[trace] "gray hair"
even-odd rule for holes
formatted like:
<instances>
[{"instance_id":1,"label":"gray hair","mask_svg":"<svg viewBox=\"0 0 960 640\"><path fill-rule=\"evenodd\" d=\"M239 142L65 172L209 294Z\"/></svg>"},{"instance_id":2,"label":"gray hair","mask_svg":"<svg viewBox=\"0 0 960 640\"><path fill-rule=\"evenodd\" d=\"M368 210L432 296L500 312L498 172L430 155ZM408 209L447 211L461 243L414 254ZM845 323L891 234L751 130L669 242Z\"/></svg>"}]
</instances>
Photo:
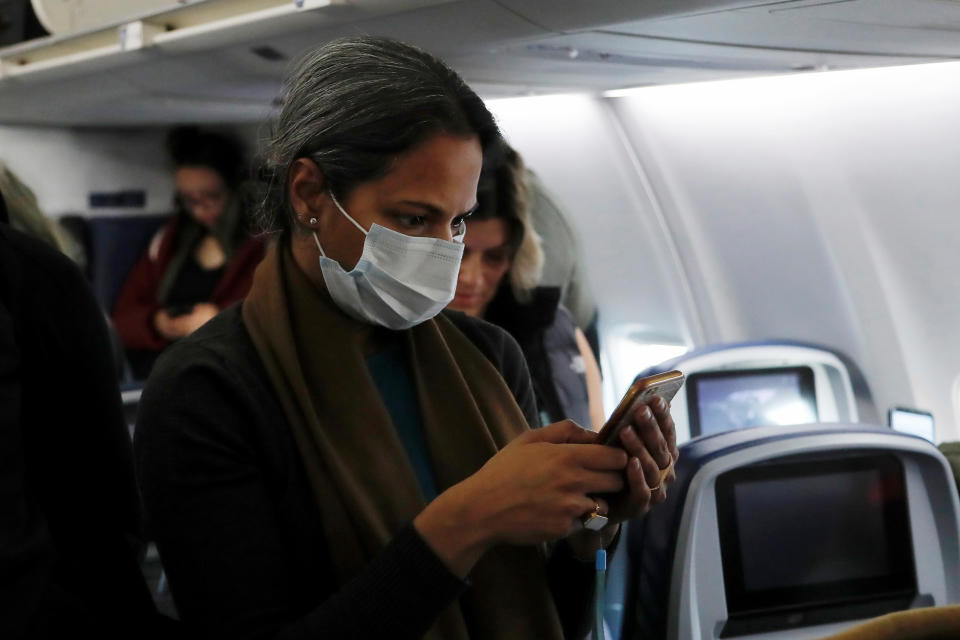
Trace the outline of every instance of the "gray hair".
<instances>
[{"instance_id":1,"label":"gray hair","mask_svg":"<svg viewBox=\"0 0 960 640\"><path fill-rule=\"evenodd\" d=\"M287 190L287 178L292 162L306 156L319 166L331 191L345 198L356 185L386 175L397 157L437 133L478 137L484 152L498 147L501 133L483 102L456 73L437 58L420 49L390 39L373 37L356 37L333 41L306 54L290 74L281 97L283 107L262 161L262 175L266 188L260 213L260 229L286 236L296 228Z\"/></svg>"}]
</instances>

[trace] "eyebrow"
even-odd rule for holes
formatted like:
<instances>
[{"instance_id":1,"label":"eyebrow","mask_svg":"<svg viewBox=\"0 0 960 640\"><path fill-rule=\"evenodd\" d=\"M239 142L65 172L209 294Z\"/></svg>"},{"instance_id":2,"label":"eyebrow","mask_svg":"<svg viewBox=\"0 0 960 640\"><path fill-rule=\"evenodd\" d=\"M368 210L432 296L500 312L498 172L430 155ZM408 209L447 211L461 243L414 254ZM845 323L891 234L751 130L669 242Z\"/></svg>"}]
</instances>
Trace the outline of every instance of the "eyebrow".
<instances>
[{"instance_id":1,"label":"eyebrow","mask_svg":"<svg viewBox=\"0 0 960 640\"><path fill-rule=\"evenodd\" d=\"M403 200L398 203L419 208L436 217L442 217L446 215L443 210L431 204L417 201ZM479 207L479 203L477 201L469 210L455 215L454 217L464 216L465 217L469 216L475 212Z\"/></svg>"}]
</instances>

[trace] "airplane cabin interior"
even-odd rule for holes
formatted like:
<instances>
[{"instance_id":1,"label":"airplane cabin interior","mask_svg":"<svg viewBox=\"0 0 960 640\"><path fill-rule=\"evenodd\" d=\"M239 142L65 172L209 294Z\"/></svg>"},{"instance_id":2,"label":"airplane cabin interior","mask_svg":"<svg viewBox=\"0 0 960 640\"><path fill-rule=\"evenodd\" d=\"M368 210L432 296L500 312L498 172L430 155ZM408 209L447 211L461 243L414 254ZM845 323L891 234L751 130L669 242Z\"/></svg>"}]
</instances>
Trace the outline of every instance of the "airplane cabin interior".
<instances>
[{"instance_id":1,"label":"airplane cabin interior","mask_svg":"<svg viewBox=\"0 0 960 640\"><path fill-rule=\"evenodd\" d=\"M678 369L687 380L670 404L680 453L666 501L624 526L607 570L601 634L626 640L807 639L834 637L887 614L946 611L959 638L960 554L960 452L949 443L960 441L960 214L960 3L950 0L594 0L136 0L35 0L0 3L0 166L27 187L84 274L105 315L110 315L129 273L170 216L176 191L163 143L173 126L194 125L238 135L255 158L283 105L278 99L285 74L306 50L337 38L371 33L416 45L443 59L483 98L508 142L567 216L593 305L604 411L609 414L635 379ZM143 384L116 343L117 378L132 436ZM142 566L163 613L177 615L156 549L150 547ZM952 637L873 634L856 637Z\"/></svg>"}]
</instances>

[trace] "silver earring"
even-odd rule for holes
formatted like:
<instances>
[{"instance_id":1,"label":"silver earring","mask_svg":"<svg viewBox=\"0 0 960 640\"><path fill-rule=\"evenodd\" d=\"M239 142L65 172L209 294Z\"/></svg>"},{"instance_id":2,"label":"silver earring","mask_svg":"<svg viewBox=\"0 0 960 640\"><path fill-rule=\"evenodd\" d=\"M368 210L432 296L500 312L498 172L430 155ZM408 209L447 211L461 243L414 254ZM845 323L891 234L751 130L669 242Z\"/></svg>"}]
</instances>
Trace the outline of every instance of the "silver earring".
<instances>
[{"instance_id":1,"label":"silver earring","mask_svg":"<svg viewBox=\"0 0 960 640\"><path fill-rule=\"evenodd\" d=\"M312 225L316 225L318 221L317 218L313 217L312 216L309 220L309 224Z\"/></svg>"}]
</instances>

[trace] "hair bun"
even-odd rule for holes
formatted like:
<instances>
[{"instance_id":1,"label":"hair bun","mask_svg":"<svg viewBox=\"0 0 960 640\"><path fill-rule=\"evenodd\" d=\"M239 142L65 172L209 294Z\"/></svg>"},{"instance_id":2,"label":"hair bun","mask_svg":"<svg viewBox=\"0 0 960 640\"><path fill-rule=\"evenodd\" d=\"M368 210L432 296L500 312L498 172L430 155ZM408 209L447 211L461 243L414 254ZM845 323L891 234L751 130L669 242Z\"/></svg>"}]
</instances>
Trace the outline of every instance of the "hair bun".
<instances>
[{"instance_id":1,"label":"hair bun","mask_svg":"<svg viewBox=\"0 0 960 640\"><path fill-rule=\"evenodd\" d=\"M235 137L221 133L202 130L195 126L179 126L170 131L166 140L167 151L175 167L192 166L202 166L211 168L219 173L229 187L235 187L245 176L247 169L243 144Z\"/></svg>"}]
</instances>

